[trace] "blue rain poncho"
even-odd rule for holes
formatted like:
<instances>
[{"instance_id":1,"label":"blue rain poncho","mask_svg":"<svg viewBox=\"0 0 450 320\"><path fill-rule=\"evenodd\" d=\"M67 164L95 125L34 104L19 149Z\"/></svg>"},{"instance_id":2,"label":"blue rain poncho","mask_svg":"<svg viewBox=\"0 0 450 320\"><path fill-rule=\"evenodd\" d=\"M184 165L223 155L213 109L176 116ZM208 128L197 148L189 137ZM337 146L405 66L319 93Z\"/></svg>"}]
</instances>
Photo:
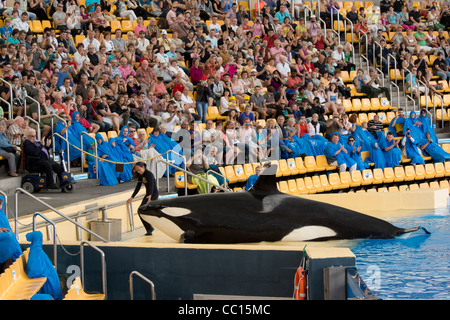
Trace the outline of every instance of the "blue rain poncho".
<instances>
[{"instance_id":1,"label":"blue rain poncho","mask_svg":"<svg viewBox=\"0 0 450 320\"><path fill-rule=\"evenodd\" d=\"M34 278L47 277L47 280L38 293L43 294L48 294L52 296L54 300L62 300L62 296L58 274L57 273L49 258L43 250L42 245L42 234L39 230L26 234L26 239L31 242L30 251L26 268L27 274L29 278Z\"/></svg>"},{"instance_id":2,"label":"blue rain poncho","mask_svg":"<svg viewBox=\"0 0 450 320\"><path fill-rule=\"evenodd\" d=\"M407 158L411 159L411 163L416 164L424 164L425 162L418 148L418 142L419 140L415 137L413 136L411 131L409 131L405 134L408 134L408 132L411 132L411 136L409 136L405 135L402 142L404 144Z\"/></svg>"},{"instance_id":3,"label":"blue rain poncho","mask_svg":"<svg viewBox=\"0 0 450 320\"><path fill-rule=\"evenodd\" d=\"M118 180L119 174L115 170L115 164L107 161L101 161L101 159L98 159L98 173L99 181L101 185L114 185L118 184ZM108 155L106 159L117 162L117 160L111 157L112 152L108 142L104 141L102 136L98 132L95 136L97 143L97 147L98 157L102 157L104 155ZM95 163L95 159L92 157L88 157L89 171L89 177L94 180L95 176L95 168L94 170Z\"/></svg>"},{"instance_id":4,"label":"blue rain poncho","mask_svg":"<svg viewBox=\"0 0 450 320\"><path fill-rule=\"evenodd\" d=\"M15 253L15 241L14 243L15 236L13 232L12 231L8 231L6 232L0 232L0 263L3 263L12 257Z\"/></svg>"},{"instance_id":5,"label":"blue rain poncho","mask_svg":"<svg viewBox=\"0 0 450 320\"><path fill-rule=\"evenodd\" d=\"M418 118L417 116L417 122L418 120L421 124L419 127L419 128L423 133L423 137L425 138L426 131L427 132L429 132L432 140L434 141L432 142L438 143L438 138L435 132L434 132L431 120L427 115L423 116L421 113Z\"/></svg>"},{"instance_id":6,"label":"blue rain poncho","mask_svg":"<svg viewBox=\"0 0 450 320\"><path fill-rule=\"evenodd\" d=\"M173 140L165 135L157 131L159 135L155 135L153 131L149 136L149 142L148 144L150 147L153 143L156 151L160 153L165 160L166 158L166 154L164 154L170 150L182 155L182 150L178 143ZM178 156L173 153L169 153L169 160L173 162L177 166L181 167L184 159ZM176 168L169 166L169 173L173 173L177 171Z\"/></svg>"},{"instance_id":7,"label":"blue rain poncho","mask_svg":"<svg viewBox=\"0 0 450 320\"><path fill-rule=\"evenodd\" d=\"M447 152L435 142L432 139L431 143L427 138L424 138L419 141L418 142L418 146L421 147L426 144L428 143L428 144L424 150L422 150L422 154L430 156L433 160L435 162L444 162L448 160L450 160L450 153Z\"/></svg>"},{"instance_id":8,"label":"blue rain poncho","mask_svg":"<svg viewBox=\"0 0 450 320\"><path fill-rule=\"evenodd\" d=\"M0 251L2 248L6 252L12 252L7 259L0 261L2 263L12 256L14 262L22 253L21 248L14 234L11 230L10 234L6 235L0 234L4 236L3 243L0 244ZM4 228L7 229L12 230L9 222L5 213L5 199L1 194L0 197L3 201L2 206L0 209L0 228ZM1 253L0 256L4 256ZM6 253L4 254L8 254L10 253ZM5 245L5 247L2 246Z\"/></svg>"},{"instance_id":9,"label":"blue rain poncho","mask_svg":"<svg viewBox=\"0 0 450 320\"><path fill-rule=\"evenodd\" d=\"M366 151L370 151L370 157L367 157L364 162L366 167L370 163L374 163L374 167L384 169L386 166L386 160L382 150L381 150L378 142L372 134L368 131L363 129L358 125L356 125L353 134L355 138L355 143L358 142L362 147L361 152Z\"/></svg>"},{"instance_id":10,"label":"blue rain poncho","mask_svg":"<svg viewBox=\"0 0 450 320\"><path fill-rule=\"evenodd\" d=\"M335 158L339 166L343 164L346 164L348 168L352 167L356 163L347 153L342 150L336 155L335 155L338 150L340 149L343 144L339 142L337 143L329 142L326 147L324 152L326 157L328 160L334 158Z\"/></svg>"},{"instance_id":11,"label":"blue rain poncho","mask_svg":"<svg viewBox=\"0 0 450 320\"><path fill-rule=\"evenodd\" d=\"M386 166L389 167L393 167L397 165L401 162L402 158L402 152L399 148L395 147L394 147L387 151L384 150L396 143L395 140L388 141L386 137L382 131L378 131L380 132L377 132L378 139L378 143L380 147L383 151L384 156L386 160Z\"/></svg>"},{"instance_id":12,"label":"blue rain poncho","mask_svg":"<svg viewBox=\"0 0 450 320\"><path fill-rule=\"evenodd\" d=\"M357 170L363 170L368 168L369 166L369 164L364 162L363 161L360 155L360 152L357 151L359 147L359 142L356 141L356 138L355 141L351 146L347 141L347 144L345 144L345 147L347 151L349 156L357 163Z\"/></svg>"},{"instance_id":13,"label":"blue rain poncho","mask_svg":"<svg viewBox=\"0 0 450 320\"><path fill-rule=\"evenodd\" d=\"M134 158L131 152L123 143L119 143L117 138L110 138L108 141L112 153L111 156L112 158L117 160L117 162L134 162ZM128 181L132 180L133 176L132 171L132 164L124 164L123 168L123 172L119 172L119 178L123 181Z\"/></svg>"}]
</instances>

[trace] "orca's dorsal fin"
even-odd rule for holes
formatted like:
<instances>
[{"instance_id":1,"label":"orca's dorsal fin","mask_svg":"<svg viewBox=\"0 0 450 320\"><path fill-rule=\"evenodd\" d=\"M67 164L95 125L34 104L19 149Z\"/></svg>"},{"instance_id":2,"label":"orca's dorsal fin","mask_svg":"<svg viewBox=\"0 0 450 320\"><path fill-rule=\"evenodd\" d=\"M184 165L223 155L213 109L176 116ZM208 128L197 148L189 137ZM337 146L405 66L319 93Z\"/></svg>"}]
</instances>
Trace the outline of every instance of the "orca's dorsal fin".
<instances>
[{"instance_id":1,"label":"orca's dorsal fin","mask_svg":"<svg viewBox=\"0 0 450 320\"><path fill-rule=\"evenodd\" d=\"M278 166L276 165L271 165L271 166L264 169L264 170L258 178L253 186L249 191L254 194L269 194L280 193L277 187L276 180L276 174Z\"/></svg>"}]
</instances>

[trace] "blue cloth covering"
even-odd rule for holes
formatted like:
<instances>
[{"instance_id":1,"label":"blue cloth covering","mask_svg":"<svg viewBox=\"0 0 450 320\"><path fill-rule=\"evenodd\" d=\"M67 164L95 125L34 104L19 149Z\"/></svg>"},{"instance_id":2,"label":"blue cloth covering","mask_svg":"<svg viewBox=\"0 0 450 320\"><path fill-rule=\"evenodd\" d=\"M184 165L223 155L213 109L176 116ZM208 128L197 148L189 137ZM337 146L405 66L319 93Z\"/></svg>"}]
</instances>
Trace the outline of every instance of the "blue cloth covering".
<instances>
[{"instance_id":1,"label":"blue cloth covering","mask_svg":"<svg viewBox=\"0 0 450 320\"><path fill-rule=\"evenodd\" d=\"M70 126L64 134L61 132L65 129L65 125L59 120L54 129L54 131L64 137L68 140L70 145L69 150L69 160L72 161L81 157L81 151L73 146L75 146L81 149L80 144L80 135L76 136L70 128ZM62 139L55 135L55 151L60 151L61 150L65 152L65 157L67 157L67 150L66 141Z\"/></svg>"},{"instance_id":2,"label":"blue cloth covering","mask_svg":"<svg viewBox=\"0 0 450 320\"><path fill-rule=\"evenodd\" d=\"M251 175L248 179L246 183L245 190L248 191L255 183L259 177L257 174L252 174L254 175Z\"/></svg>"},{"instance_id":3,"label":"blue cloth covering","mask_svg":"<svg viewBox=\"0 0 450 320\"><path fill-rule=\"evenodd\" d=\"M380 147L383 151L384 156L386 160L386 166L389 167L393 167L397 165L401 162L402 158L402 151L398 148L395 147L387 151L384 150L389 147L395 143L394 139L389 142L382 131L378 131L380 132L377 132L378 139L378 143Z\"/></svg>"},{"instance_id":4,"label":"blue cloth covering","mask_svg":"<svg viewBox=\"0 0 450 320\"><path fill-rule=\"evenodd\" d=\"M395 137L399 136L397 134L397 132L393 124L395 119L396 118L392 119L390 123L389 124L388 130L393 133L394 138ZM399 117L398 117L396 121L396 123L402 124L404 125L406 120L405 118Z\"/></svg>"},{"instance_id":5,"label":"blue cloth covering","mask_svg":"<svg viewBox=\"0 0 450 320\"><path fill-rule=\"evenodd\" d=\"M180 146L173 140L164 134L160 133L156 136L152 133L149 136L149 146L153 144L155 145L155 150L159 152L163 156L164 160L166 157L165 153L170 150L172 150L177 153L183 155L182 150ZM173 161L175 165L182 167L181 166L183 162L183 158L180 157L172 153L169 153L169 160ZM178 170L172 167L169 167L169 173L173 173Z\"/></svg>"},{"instance_id":6,"label":"blue cloth covering","mask_svg":"<svg viewBox=\"0 0 450 320\"><path fill-rule=\"evenodd\" d=\"M119 174L115 170L115 164L110 162L104 161L102 162L99 158L98 163L98 171L99 181L101 185L114 185L118 184L118 180ZM97 142L97 146L98 156L101 157L105 154L109 156L105 159L118 162L116 161L118 160L111 157L112 152L108 142L104 141L102 136L98 132L95 136ZM94 167L95 163L95 159L88 157L89 171L89 176L91 179L95 178L95 172Z\"/></svg>"},{"instance_id":7,"label":"blue cloth covering","mask_svg":"<svg viewBox=\"0 0 450 320\"><path fill-rule=\"evenodd\" d=\"M11 231L7 231L9 232L1 232L0 235L0 263L3 263L10 258L15 254L15 245L14 241L15 237L14 233Z\"/></svg>"},{"instance_id":8,"label":"blue cloth covering","mask_svg":"<svg viewBox=\"0 0 450 320\"><path fill-rule=\"evenodd\" d=\"M340 141L336 144L332 142L329 142L326 147L324 152L326 157L329 158L335 157L337 162L339 166L343 164L346 164L348 168L352 167L356 163L346 152L342 151L335 155L338 150L340 149L343 144Z\"/></svg>"},{"instance_id":9,"label":"blue cloth covering","mask_svg":"<svg viewBox=\"0 0 450 320\"><path fill-rule=\"evenodd\" d=\"M411 159L411 163L416 164L425 164L425 162L423 158L418 149L418 141L420 141L411 134L411 137L406 136L402 139L406 140L405 146L407 158ZM413 139L410 138L412 137Z\"/></svg>"},{"instance_id":10,"label":"blue cloth covering","mask_svg":"<svg viewBox=\"0 0 450 320\"><path fill-rule=\"evenodd\" d=\"M111 151L112 152L111 156L115 161L120 162L133 162L134 160L133 156L130 150L122 143L118 143L116 138L111 138L107 141L110 145ZM119 173L119 178L123 181L128 181L132 180L132 164L124 164L123 172Z\"/></svg>"},{"instance_id":11,"label":"blue cloth covering","mask_svg":"<svg viewBox=\"0 0 450 320\"><path fill-rule=\"evenodd\" d=\"M432 142L428 143L427 147L423 150L421 151L425 154L431 157L432 157L433 161L438 162L444 162L448 160L450 160L450 153L447 152L440 147L436 142L432 141ZM424 138L419 141L418 142L418 146L420 147L426 144L429 140L425 138Z\"/></svg>"},{"instance_id":12,"label":"blue cloth covering","mask_svg":"<svg viewBox=\"0 0 450 320\"><path fill-rule=\"evenodd\" d=\"M347 144L345 144L345 147L347 151L349 156L357 163L357 170L363 170L369 168L369 164L364 162L363 161L360 155L360 151L359 153L357 150L359 147L359 142L356 141L356 138L355 141L353 145L350 145L347 141ZM355 151L352 150L355 148Z\"/></svg>"},{"instance_id":13,"label":"blue cloth covering","mask_svg":"<svg viewBox=\"0 0 450 320\"><path fill-rule=\"evenodd\" d=\"M47 280L38 293L43 294L48 294L52 296L54 300L62 300L62 295L58 275L50 260L42 248L42 234L39 230L26 234L26 239L31 242L30 251L26 268L27 274L29 278L34 278L47 277Z\"/></svg>"},{"instance_id":14,"label":"blue cloth covering","mask_svg":"<svg viewBox=\"0 0 450 320\"><path fill-rule=\"evenodd\" d=\"M14 262L22 253L22 251L20 246L16 238L14 233L11 231L12 236L11 239L9 239L11 235L5 235L3 241L5 241L6 242L0 244L0 250L12 250L12 254L6 259L2 261L0 258L0 262L3 262L12 256ZM12 230L4 210L5 206L5 200L4 198L1 194L0 197L3 201L2 207L0 209L0 228L5 228L11 230ZM3 234L1 233L0 233L1 236ZM1 252L0 256L2 256Z\"/></svg>"},{"instance_id":15,"label":"blue cloth covering","mask_svg":"<svg viewBox=\"0 0 450 320\"><path fill-rule=\"evenodd\" d=\"M421 113L418 118L417 116L417 121L418 121L422 123L419 127L419 128L423 133L425 138L426 131L427 132L429 132L432 140L434 141L432 142L438 143L438 138L432 127L431 120L427 115L423 117Z\"/></svg>"}]
</instances>

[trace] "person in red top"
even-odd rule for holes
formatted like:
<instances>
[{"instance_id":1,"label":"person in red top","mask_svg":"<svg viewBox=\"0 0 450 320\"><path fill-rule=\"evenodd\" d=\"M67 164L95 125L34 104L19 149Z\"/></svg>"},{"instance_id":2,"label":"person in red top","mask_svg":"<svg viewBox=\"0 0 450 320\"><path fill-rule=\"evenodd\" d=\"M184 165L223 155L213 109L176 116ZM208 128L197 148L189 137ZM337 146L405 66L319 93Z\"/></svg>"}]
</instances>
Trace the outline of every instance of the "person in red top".
<instances>
[{"instance_id":1,"label":"person in red top","mask_svg":"<svg viewBox=\"0 0 450 320\"><path fill-rule=\"evenodd\" d=\"M298 127L298 136L301 137L309 132L309 127L306 120L306 116L301 114L300 119L296 126Z\"/></svg>"},{"instance_id":2,"label":"person in red top","mask_svg":"<svg viewBox=\"0 0 450 320\"><path fill-rule=\"evenodd\" d=\"M267 44L266 48L269 49L273 47L274 45L274 41L278 39L275 34L273 29L269 29L267 33L268 34L264 36L262 40L267 40Z\"/></svg>"},{"instance_id":3,"label":"person in red top","mask_svg":"<svg viewBox=\"0 0 450 320\"><path fill-rule=\"evenodd\" d=\"M55 109L58 113L64 112L67 114L69 114L70 113L67 107L63 102L63 94L59 92L55 95L55 100L53 104L52 103L52 108Z\"/></svg>"}]
</instances>

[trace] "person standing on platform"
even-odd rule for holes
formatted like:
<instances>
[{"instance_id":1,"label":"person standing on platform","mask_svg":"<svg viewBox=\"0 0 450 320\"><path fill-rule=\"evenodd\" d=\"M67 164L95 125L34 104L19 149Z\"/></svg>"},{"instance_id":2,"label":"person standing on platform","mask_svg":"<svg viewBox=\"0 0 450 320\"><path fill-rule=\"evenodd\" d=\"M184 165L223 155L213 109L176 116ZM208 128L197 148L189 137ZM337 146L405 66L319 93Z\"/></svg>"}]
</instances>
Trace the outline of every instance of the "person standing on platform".
<instances>
[{"instance_id":1,"label":"person standing on platform","mask_svg":"<svg viewBox=\"0 0 450 320\"><path fill-rule=\"evenodd\" d=\"M142 162L137 162L134 167L134 170L137 174L138 178L138 182L134 191L131 197L127 200L127 204L130 204L134 198L140 190L143 183L145 185L146 191L145 195L141 203L141 206L146 204L150 201L158 199L159 195L158 191L155 177L152 172L146 169L146 164ZM154 229L152 225L145 221L141 217L141 220L146 230L146 235L151 235Z\"/></svg>"}]
</instances>

